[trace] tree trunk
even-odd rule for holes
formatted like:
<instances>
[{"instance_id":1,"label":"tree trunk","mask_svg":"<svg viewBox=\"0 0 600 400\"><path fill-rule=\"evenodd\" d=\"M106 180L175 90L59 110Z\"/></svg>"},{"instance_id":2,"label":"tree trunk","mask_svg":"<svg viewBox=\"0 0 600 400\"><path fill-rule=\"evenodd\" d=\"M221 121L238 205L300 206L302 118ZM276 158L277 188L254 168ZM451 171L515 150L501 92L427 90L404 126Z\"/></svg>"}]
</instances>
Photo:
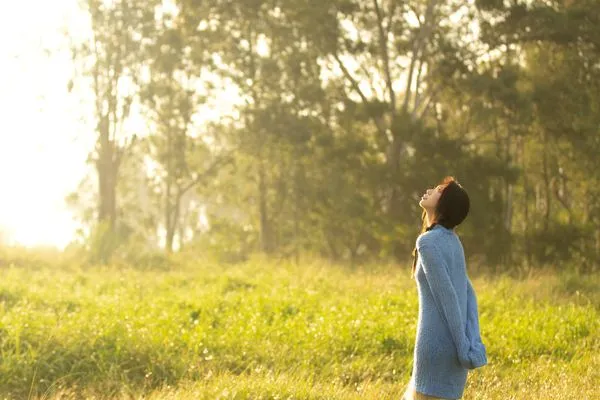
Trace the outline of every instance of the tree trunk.
<instances>
[{"instance_id":1,"label":"tree trunk","mask_svg":"<svg viewBox=\"0 0 600 400\"><path fill-rule=\"evenodd\" d=\"M99 190L98 223L108 223L110 232L113 233L116 221L116 182L118 165L115 160L113 146L109 139L108 128L108 124L101 124L100 127L101 130L99 138L98 158L96 162Z\"/></svg>"},{"instance_id":2,"label":"tree trunk","mask_svg":"<svg viewBox=\"0 0 600 400\"><path fill-rule=\"evenodd\" d=\"M543 139L544 143L543 144L544 151L543 152L543 172L544 190L545 204L543 225L544 227L544 231L547 232L549 228L550 215L551 209L551 194L549 170L548 161L548 155L547 136L544 132Z\"/></svg>"},{"instance_id":3,"label":"tree trunk","mask_svg":"<svg viewBox=\"0 0 600 400\"><path fill-rule=\"evenodd\" d=\"M173 191L173 186L174 177L172 140L171 133L168 131L166 139L167 140L166 147L166 169L165 194L165 249L168 254L172 253L173 249L174 227L174 207L177 206L172 203Z\"/></svg>"},{"instance_id":4,"label":"tree trunk","mask_svg":"<svg viewBox=\"0 0 600 400\"><path fill-rule=\"evenodd\" d=\"M167 253L170 254L173 252L174 248L175 235L178 229L179 209L179 205L177 201L173 203L169 202L169 215L168 224L166 230L166 235L165 248Z\"/></svg>"},{"instance_id":5,"label":"tree trunk","mask_svg":"<svg viewBox=\"0 0 600 400\"><path fill-rule=\"evenodd\" d=\"M259 206L260 224L260 229L261 247L263 252L270 254L272 250L270 220L269 220L267 200L267 188L265 172L263 163L259 162L258 173Z\"/></svg>"},{"instance_id":6,"label":"tree trunk","mask_svg":"<svg viewBox=\"0 0 600 400\"><path fill-rule=\"evenodd\" d=\"M171 202L171 185L168 179L167 184L165 203L165 249L168 254L172 253L173 249L173 240L174 236L173 221L172 222L173 214L173 206Z\"/></svg>"},{"instance_id":7,"label":"tree trunk","mask_svg":"<svg viewBox=\"0 0 600 400\"><path fill-rule=\"evenodd\" d=\"M510 235L512 231L512 225L513 203L513 185L509 182L505 180L505 205L504 222L504 226L508 235ZM511 138L510 130L507 134L506 154L505 161L508 166L512 166L513 162L511 152Z\"/></svg>"}]
</instances>

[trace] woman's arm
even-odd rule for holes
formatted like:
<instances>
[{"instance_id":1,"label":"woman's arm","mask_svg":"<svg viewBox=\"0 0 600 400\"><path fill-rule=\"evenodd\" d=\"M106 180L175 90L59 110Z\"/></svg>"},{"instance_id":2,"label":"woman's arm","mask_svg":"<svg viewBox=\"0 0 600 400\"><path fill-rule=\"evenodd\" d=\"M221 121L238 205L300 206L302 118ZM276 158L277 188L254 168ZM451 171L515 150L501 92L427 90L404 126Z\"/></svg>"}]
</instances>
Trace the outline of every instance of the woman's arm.
<instances>
[{"instance_id":1,"label":"woman's arm","mask_svg":"<svg viewBox=\"0 0 600 400\"><path fill-rule=\"evenodd\" d=\"M481 339L480 332L478 309L476 294L471 282L467 277L467 324L466 335L470 345L468 357L471 362L472 368L477 368L487 364L486 349Z\"/></svg>"},{"instance_id":2,"label":"woman's arm","mask_svg":"<svg viewBox=\"0 0 600 400\"><path fill-rule=\"evenodd\" d=\"M460 363L465 368L470 368L470 360L468 359L469 345L469 341L466 335L466 329L462 322L460 308L457 294L452 283L447 269L447 265L440 252L434 244L420 239L417 243L418 254L422 259L422 266L436 306L447 326L450 332L457 351Z\"/></svg>"}]
</instances>

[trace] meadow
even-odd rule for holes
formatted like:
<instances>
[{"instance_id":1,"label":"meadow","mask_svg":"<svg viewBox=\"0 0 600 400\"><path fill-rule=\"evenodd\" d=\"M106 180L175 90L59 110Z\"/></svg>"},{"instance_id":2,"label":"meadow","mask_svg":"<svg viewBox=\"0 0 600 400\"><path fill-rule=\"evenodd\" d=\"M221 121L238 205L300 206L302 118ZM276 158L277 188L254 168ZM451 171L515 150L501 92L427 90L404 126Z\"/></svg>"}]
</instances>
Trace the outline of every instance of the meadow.
<instances>
[{"instance_id":1,"label":"meadow","mask_svg":"<svg viewBox=\"0 0 600 400\"><path fill-rule=\"evenodd\" d=\"M181 263L166 268L102 267L59 267L34 263L29 266L1 265L0 273L0 399L399 399L410 376L418 306L416 288L407 267L380 265L350 268L317 261L294 263L256 259L233 266L207 262ZM470 372L463 399L599 399L600 374L600 278L540 268L523 276L470 274L478 297L482 336L487 348L489 365Z\"/></svg>"}]
</instances>

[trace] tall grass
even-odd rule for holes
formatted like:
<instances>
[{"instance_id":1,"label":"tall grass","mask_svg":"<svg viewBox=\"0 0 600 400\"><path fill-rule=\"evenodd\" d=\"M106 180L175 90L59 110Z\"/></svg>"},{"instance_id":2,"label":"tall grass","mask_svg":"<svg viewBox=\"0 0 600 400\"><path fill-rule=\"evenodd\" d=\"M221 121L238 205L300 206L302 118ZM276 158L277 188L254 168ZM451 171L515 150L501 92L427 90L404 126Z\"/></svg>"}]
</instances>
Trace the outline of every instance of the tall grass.
<instances>
[{"instance_id":1,"label":"tall grass","mask_svg":"<svg viewBox=\"0 0 600 400\"><path fill-rule=\"evenodd\" d=\"M391 266L366 267L352 270L317 262L299 265L254 260L240 265L193 264L159 271L104 267L59 269L49 266L32 269L7 265L0 269L0 398L19 399L33 398L269 399L399 399L410 375L418 306L415 286L407 271ZM600 367L599 277L546 273L519 280L507 277L480 277L473 279L478 296L483 339L488 349L489 366L470 372L464 399L596 399Z\"/></svg>"}]
</instances>

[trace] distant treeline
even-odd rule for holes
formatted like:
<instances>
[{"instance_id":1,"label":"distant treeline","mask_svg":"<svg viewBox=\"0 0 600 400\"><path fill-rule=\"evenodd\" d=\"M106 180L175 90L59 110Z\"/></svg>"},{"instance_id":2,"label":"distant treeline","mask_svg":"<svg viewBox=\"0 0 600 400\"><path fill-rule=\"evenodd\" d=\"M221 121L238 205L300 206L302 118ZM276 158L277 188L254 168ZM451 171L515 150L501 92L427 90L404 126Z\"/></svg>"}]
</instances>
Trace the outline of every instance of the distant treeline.
<instances>
[{"instance_id":1,"label":"distant treeline","mask_svg":"<svg viewBox=\"0 0 600 400\"><path fill-rule=\"evenodd\" d=\"M96 145L89 158L91 175L68 199L87 227L79 240L93 260L106 262L117 254L139 255L145 252L188 250L235 262L257 251L278 257L317 255L339 261L408 260L421 224L420 195L447 175L455 176L471 195L471 215L459 229L467 254L491 266L562 264L566 262L583 270L596 270L600 256L600 5L597 0L474 0L332 0L263 1L253 0L176 0L167 8L161 0L85 1L92 34L84 41L74 39L72 49L76 72L68 87L75 97L92 98Z\"/></svg>"}]
</instances>

